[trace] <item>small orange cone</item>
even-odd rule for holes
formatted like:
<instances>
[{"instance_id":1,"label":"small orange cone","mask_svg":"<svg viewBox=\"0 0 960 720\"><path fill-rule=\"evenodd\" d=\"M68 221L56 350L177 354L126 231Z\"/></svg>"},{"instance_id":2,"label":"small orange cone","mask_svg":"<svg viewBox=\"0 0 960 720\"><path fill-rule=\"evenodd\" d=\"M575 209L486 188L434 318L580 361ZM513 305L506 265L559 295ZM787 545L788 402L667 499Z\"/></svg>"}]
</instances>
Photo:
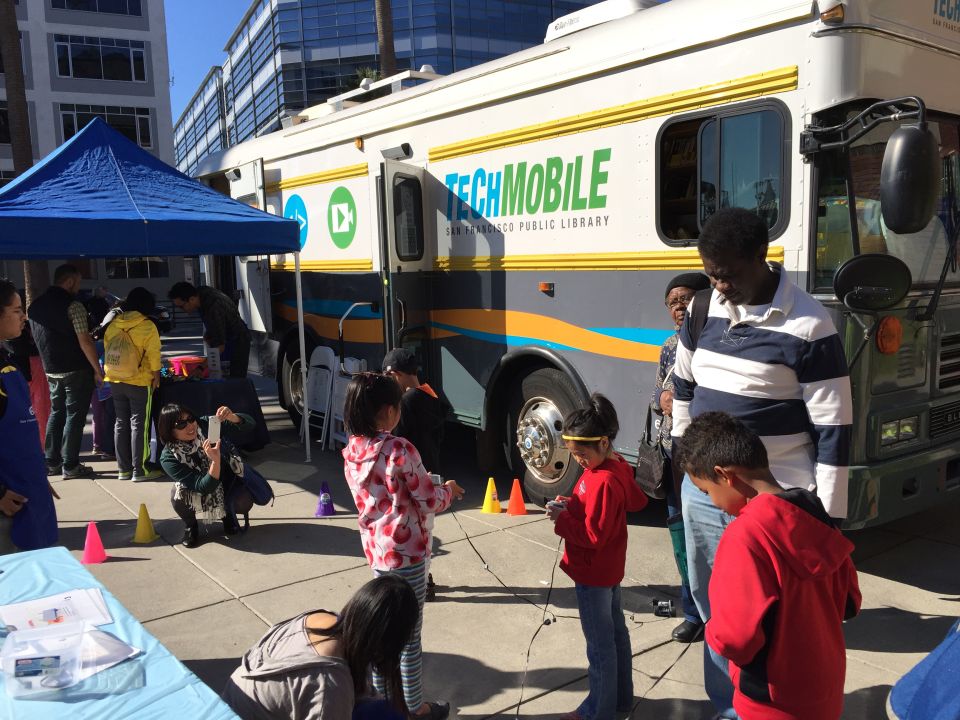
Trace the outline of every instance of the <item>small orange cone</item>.
<instances>
[{"instance_id":1,"label":"small orange cone","mask_svg":"<svg viewBox=\"0 0 960 720\"><path fill-rule=\"evenodd\" d=\"M481 512L491 514L499 514L501 509L493 476L488 479L488 484L484 501Z\"/></svg>"},{"instance_id":2,"label":"small orange cone","mask_svg":"<svg viewBox=\"0 0 960 720\"><path fill-rule=\"evenodd\" d=\"M526 515L527 511L523 497L521 486L518 478L514 478L511 494L509 500L507 512L508 515Z\"/></svg>"},{"instance_id":3,"label":"small orange cone","mask_svg":"<svg viewBox=\"0 0 960 720\"><path fill-rule=\"evenodd\" d=\"M83 555L81 561L84 564L98 564L103 562L109 558L105 551L95 522L90 521L88 525Z\"/></svg>"}]
</instances>

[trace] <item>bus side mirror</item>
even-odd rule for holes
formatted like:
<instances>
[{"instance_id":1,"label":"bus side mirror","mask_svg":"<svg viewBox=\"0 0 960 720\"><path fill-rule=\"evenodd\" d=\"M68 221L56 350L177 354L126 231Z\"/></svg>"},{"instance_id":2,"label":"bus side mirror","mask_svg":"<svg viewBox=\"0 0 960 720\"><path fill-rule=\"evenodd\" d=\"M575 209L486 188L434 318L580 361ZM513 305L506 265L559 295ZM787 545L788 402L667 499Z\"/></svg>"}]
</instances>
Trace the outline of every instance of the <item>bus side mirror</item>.
<instances>
[{"instance_id":1,"label":"bus side mirror","mask_svg":"<svg viewBox=\"0 0 960 720\"><path fill-rule=\"evenodd\" d=\"M881 209L884 222L889 229L898 234L907 234L919 232L927 226L934 214L940 193L941 170L938 143L926 122L904 125L894 131L887 143L882 162L880 177L880 191Z\"/></svg>"},{"instance_id":2,"label":"bus side mirror","mask_svg":"<svg viewBox=\"0 0 960 720\"><path fill-rule=\"evenodd\" d=\"M844 262L836 271L833 282L835 295L849 309L855 312L874 313L892 307L902 301L912 286L912 277L909 267L900 259L892 255L878 253L857 255Z\"/></svg>"}]
</instances>

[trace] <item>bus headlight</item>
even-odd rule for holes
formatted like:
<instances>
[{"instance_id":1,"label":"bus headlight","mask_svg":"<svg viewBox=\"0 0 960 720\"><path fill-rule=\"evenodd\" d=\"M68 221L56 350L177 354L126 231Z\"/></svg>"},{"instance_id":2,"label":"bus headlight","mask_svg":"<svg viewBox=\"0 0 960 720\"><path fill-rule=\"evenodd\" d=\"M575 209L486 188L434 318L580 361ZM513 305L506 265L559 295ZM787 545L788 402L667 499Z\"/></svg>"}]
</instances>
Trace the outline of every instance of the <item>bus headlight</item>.
<instances>
[{"instance_id":1,"label":"bus headlight","mask_svg":"<svg viewBox=\"0 0 960 720\"><path fill-rule=\"evenodd\" d=\"M907 418L883 423L880 429L880 441L882 446L888 446L898 442L911 440L916 438L918 434L919 416L912 416Z\"/></svg>"},{"instance_id":2,"label":"bus headlight","mask_svg":"<svg viewBox=\"0 0 960 720\"><path fill-rule=\"evenodd\" d=\"M901 419L899 422L899 440L901 441L913 439L917 437L918 425L918 416L912 416L912 417Z\"/></svg>"},{"instance_id":3,"label":"bus headlight","mask_svg":"<svg viewBox=\"0 0 960 720\"><path fill-rule=\"evenodd\" d=\"M882 424L880 433L881 441L881 445L889 445L897 442L899 433L899 421L890 421Z\"/></svg>"}]
</instances>

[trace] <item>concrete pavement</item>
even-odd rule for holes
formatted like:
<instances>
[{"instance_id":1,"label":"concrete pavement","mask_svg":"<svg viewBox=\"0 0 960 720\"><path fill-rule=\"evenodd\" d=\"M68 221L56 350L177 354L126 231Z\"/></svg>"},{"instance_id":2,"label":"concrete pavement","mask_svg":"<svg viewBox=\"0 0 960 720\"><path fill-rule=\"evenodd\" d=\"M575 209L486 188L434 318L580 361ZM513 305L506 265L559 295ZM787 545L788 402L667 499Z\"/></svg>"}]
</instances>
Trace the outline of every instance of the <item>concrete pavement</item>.
<instances>
[{"instance_id":1,"label":"concrete pavement","mask_svg":"<svg viewBox=\"0 0 960 720\"><path fill-rule=\"evenodd\" d=\"M292 425L277 404L273 382L257 378L273 444L247 457L272 483L277 495L274 506L253 508L250 533L227 540L208 531L201 546L190 551L179 545L183 526L170 507L170 481L135 483L116 480L114 463L92 463L100 473L94 480L56 480L62 543L80 558L87 521L96 520L111 560L88 568L163 644L218 693L241 655L271 624L310 608L338 609L371 575L360 548L355 510L343 477L340 455L315 447L313 463L307 465ZM424 630L426 696L450 700L456 718L514 717L524 684L520 717L553 718L576 707L586 692L586 660L572 583L556 566L558 541L543 513L531 504L525 517L480 514L488 470L474 465L468 434L454 428L444 453L449 473L467 488L467 498L437 519L433 574L440 587L437 602L426 604ZM960 527L956 505L852 535L864 598L862 615L847 625L848 665L844 719L885 717L884 705L891 685L939 642L960 612ZM677 578L661 503L654 503L631 521L624 605L633 643L636 705L633 718L704 719L712 714L702 687L702 642L687 647L670 641L670 631L679 620L653 617L651 599L677 598ZM148 546L131 543L140 503L146 503L161 538ZM321 481L330 483L337 512L333 518L313 518ZM500 475L496 480L505 507L511 479ZM181 338L174 353L183 354Z\"/></svg>"}]
</instances>

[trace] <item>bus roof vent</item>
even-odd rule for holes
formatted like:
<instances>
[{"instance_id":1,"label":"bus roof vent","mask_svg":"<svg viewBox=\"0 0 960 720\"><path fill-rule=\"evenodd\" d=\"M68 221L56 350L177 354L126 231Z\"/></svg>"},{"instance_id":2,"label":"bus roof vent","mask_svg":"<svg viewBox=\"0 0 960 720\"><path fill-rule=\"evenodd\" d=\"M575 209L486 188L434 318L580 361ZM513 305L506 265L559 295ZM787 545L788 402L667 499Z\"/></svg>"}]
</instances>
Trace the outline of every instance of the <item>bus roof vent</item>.
<instances>
[{"instance_id":1,"label":"bus roof vent","mask_svg":"<svg viewBox=\"0 0 960 720\"><path fill-rule=\"evenodd\" d=\"M661 4L667 0L606 0L595 5L586 7L576 12L560 17L548 26L544 42L548 42L571 34L587 28L627 16L648 8Z\"/></svg>"}]
</instances>

